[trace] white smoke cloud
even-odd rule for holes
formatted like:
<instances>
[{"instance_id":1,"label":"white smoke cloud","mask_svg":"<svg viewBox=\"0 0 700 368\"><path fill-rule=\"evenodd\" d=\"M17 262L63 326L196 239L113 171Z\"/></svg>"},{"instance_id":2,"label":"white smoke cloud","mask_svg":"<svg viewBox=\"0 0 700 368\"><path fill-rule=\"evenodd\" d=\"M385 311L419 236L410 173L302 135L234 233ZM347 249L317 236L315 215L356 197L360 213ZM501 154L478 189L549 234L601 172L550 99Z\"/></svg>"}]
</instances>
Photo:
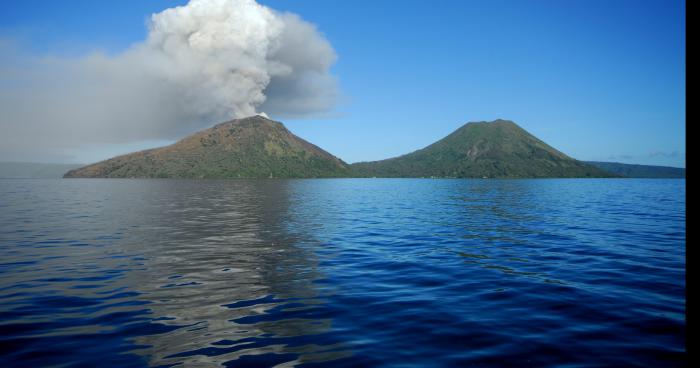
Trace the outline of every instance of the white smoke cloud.
<instances>
[{"instance_id":1,"label":"white smoke cloud","mask_svg":"<svg viewBox=\"0 0 700 368\"><path fill-rule=\"evenodd\" d=\"M191 0L187 5L171 8L151 16L148 38L116 56L97 52L80 58L35 58L24 56L9 44L0 42L0 126L3 132L0 141L0 153L28 151L40 147L46 150L65 151L86 141L93 143L121 143L142 140L173 139L224 120L265 112L274 118L301 117L325 112L333 107L337 93L336 82L329 70L337 58L333 48L314 26L294 14L277 12L250 0Z\"/></svg>"}]
</instances>

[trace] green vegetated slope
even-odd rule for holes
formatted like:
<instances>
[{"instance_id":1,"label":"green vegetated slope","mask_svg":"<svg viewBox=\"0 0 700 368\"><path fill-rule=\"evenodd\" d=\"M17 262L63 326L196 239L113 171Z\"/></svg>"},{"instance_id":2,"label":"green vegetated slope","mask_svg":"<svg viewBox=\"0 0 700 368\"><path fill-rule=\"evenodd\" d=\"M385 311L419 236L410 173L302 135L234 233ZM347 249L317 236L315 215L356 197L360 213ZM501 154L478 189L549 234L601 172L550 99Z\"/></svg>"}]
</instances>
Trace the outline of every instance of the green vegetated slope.
<instances>
[{"instance_id":1,"label":"green vegetated slope","mask_svg":"<svg viewBox=\"0 0 700 368\"><path fill-rule=\"evenodd\" d=\"M261 116L253 116L220 124L187 137L170 146L128 154L69 171L63 176L69 178L284 178L347 177L423 177L508 178L583 177L604 177L629 176L614 167L596 164L592 165L569 157L553 148L510 121L502 120L468 123L443 139L425 148L406 155L381 161L357 163L350 165L316 146L294 135L280 123Z\"/></svg>"},{"instance_id":2,"label":"green vegetated slope","mask_svg":"<svg viewBox=\"0 0 700 368\"><path fill-rule=\"evenodd\" d=\"M399 157L379 161L358 163L351 165L352 175L362 177L448 177L471 178L534 178L557 177L610 177L615 175L596 167L569 157L553 148L529 133L511 121L497 120L492 122L474 122L466 124L449 135L425 148Z\"/></svg>"},{"instance_id":3,"label":"green vegetated slope","mask_svg":"<svg viewBox=\"0 0 700 368\"><path fill-rule=\"evenodd\" d=\"M348 165L341 160L318 147L294 135L280 123L260 116L253 116L220 124L187 137L170 146L123 155L67 172L63 177L70 178L272 178L348 177Z\"/></svg>"},{"instance_id":4,"label":"green vegetated slope","mask_svg":"<svg viewBox=\"0 0 700 368\"><path fill-rule=\"evenodd\" d=\"M620 176L630 178L686 178L686 169L682 168L662 166L647 165L627 164L612 162L585 161L585 162L601 169Z\"/></svg>"}]
</instances>

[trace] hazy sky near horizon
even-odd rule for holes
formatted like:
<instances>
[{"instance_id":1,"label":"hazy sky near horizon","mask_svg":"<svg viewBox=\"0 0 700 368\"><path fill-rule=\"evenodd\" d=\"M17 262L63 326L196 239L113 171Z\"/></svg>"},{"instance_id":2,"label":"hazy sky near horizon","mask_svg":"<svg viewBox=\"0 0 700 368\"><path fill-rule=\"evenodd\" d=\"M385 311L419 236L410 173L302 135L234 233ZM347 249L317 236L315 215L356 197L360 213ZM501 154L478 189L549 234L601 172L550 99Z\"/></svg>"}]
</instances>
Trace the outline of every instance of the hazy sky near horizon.
<instances>
[{"instance_id":1,"label":"hazy sky near horizon","mask_svg":"<svg viewBox=\"0 0 700 368\"><path fill-rule=\"evenodd\" d=\"M152 77L126 73L157 55L148 42L162 35L146 27L150 16L188 1L6 0L0 12L0 110L0 127L5 131L0 139L0 161L91 162L134 150L167 144L183 134L220 121L194 123L199 118L249 112L249 103L265 93L268 101L257 108L284 122L291 131L349 162L383 159L418 149L438 140L468 121L509 119L556 148L577 159L678 166L685 166L686 112L686 17L685 1L512 0L466 1L368 1L258 0L260 4L278 12L269 17L270 25L223 46L209 45L216 53L203 58L178 54L178 65L161 64L180 87L189 80L200 88L215 88L218 94L170 93L172 85L153 87L145 82ZM85 143L68 142L53 147L50 139L77 127L56 117L56 126L26 124L21 130L9 116L32 116L46 120L66 107L35 115L62 95L60 86L76 84L49 74L87 61L98 70L117 70L115 80L140 92L159 95L152 103L181 106L191 101L196 108L168 111L178 119L192 119L192 123L162 124L142 134L125 134L132 125L98 127L121 139L90 139ZM193 74L203 62L230 68L265 69L260 76L245 73L246 80L232 79L232 83L252 83L242 96L215 74ZM258 59L229 63L268 41L282 44L282 51L258 64ZM236 100L236 107L222 110L217 98ZM35 93L45 78L53 80L47 93ZM229 52L224 46L244 44L244 52ZM92 106L101 94L86 88ZM163 39L172 33L189 31L165 29ZM139 105L151 101L137 95ZM71 109L91 108L72 103ZM256 17L246 24L259 26ZM147 110L137 117L154 114ZM287 11L299 16L282 16ZM91 117L104 110L92 110Z\"/></svg>"}]
</instances>

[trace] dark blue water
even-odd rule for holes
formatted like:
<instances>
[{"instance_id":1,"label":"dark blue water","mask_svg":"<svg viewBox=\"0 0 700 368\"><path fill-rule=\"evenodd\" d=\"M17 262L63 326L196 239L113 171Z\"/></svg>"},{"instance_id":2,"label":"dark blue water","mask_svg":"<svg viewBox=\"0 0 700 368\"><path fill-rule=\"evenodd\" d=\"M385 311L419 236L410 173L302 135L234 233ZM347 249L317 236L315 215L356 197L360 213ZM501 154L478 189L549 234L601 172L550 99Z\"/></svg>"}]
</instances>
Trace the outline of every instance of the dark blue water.
<instances>
[{"instance_id":1,"label":"dark blue water","mask_svg":"<svg viewBox=\"0 0 700 368\"><path fill-rule=\"evenodd\" d=\"M685 180L274 180L253 181L85 180L0 180L0 367L82 366L311 367L382 366L657 367L685 365L685 253L686 243Z\"/></svg>"}]
</instances>

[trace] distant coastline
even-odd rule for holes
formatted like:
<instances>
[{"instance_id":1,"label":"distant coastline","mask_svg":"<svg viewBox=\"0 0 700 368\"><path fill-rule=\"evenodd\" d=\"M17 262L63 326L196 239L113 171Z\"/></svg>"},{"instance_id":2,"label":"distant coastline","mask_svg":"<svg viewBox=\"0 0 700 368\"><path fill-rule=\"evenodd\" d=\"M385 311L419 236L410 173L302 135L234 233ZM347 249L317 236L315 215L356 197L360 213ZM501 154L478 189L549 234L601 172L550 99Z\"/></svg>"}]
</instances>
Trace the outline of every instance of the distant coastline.
<instances>
[{"instance_id":1,"label":"distant coastline","mask_svg":"<svg viewBox=\"0 0 700 368\"><path fill-rule=\"evenodd\" d=\"M39 179L62 178L67 171L83 166L82 164L45 163L25 162L0 162L0 179Z\"/></svg>"},{"instance_id":2,"label":"distant coastline","mask_svg":"<svg viewBox=\"0 0 700 368\"><path fill-rule=\"evenodd\" d=\"M62 178L66 172L84 166L79 164L38 163L21 162L0 162L0 179L57 179ZM686 169L682 168L666 166L652 165L628 164L615 162L583 161L589 164L597 166L602 169L618 175L620 179L639 178L676 179L686 179ZM415 178L436 179L456 179L449 177L417 177ZM356 176L338 177L339 178L357 178Z\"/></svg>"}]
</instances>

